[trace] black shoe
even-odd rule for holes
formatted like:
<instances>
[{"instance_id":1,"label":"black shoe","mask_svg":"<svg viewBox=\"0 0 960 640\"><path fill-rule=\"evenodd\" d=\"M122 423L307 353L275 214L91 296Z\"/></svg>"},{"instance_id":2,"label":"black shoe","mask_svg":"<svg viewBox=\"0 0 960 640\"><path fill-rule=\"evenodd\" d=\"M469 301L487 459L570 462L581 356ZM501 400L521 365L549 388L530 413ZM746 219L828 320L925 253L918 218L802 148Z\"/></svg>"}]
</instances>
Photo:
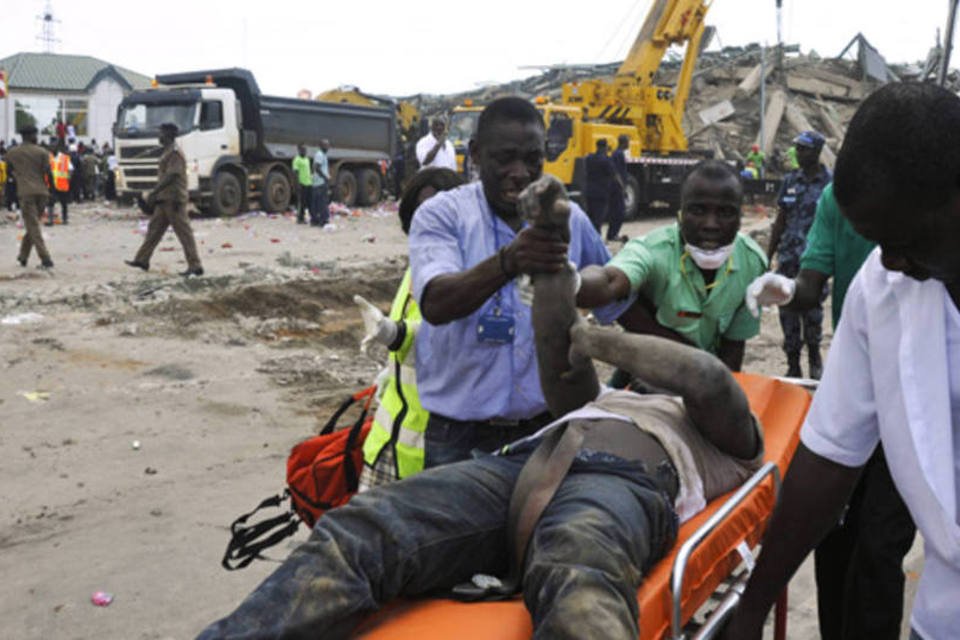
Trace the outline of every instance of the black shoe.
<instances>
[{"instance_id":1,"label":"black shoe","mask_svg":"<svg viewBox=\"0 0 960 640\"><path fill-rule=\"evenodd\" d=\"M798 378L802 377L802 372L800 366L800 353L787 353L788 369L785 375L788 377Z\"/></svg>"},{"instance_id":2,"label":"black shoe","mask_svg":"<svg viewBox=\"0 0 960 640\"><path fill-rule=\"evenodd\" d=\"M50 227L54 226L54 222L52 220L50 221L45 222L45 226Z\"/></svg>"},{"instance_id":3,"label":"black shoe","mask_svg":"<svg viewBox=\"0 0 960 640\"><path fill-rule=\"evenodd\" d=\"M184 271L178 274L184 277L196 276L198 277L204 275L204 269L201 267L196 267L198 268L188 269Z\"/></svg>"},{"instance_id":4,"label":"black shoe","mask_svg":"<svg viewBox=\"0 0 960 640\"><path fill-rule=\"evenodd\" d=\"M821 377L823 368L821 358L818 347L808 347L809 377L818 381Z\"/></svg>"},{"instance_id":5,"label":"black shoe","mask_svg":"<svg viewBox=\"0 0 960 640\"><path fill-rule=\"evenodd\" d=\"M65 217L62 222L63 225L67 225L68 223L68 221Z\"/></svg>"},{"instance_id":6,"label":"black shoe","mask_svg":"<svg viewBox=\"0 0 960 640\"><path fill-rule=\"evenodd\" d=\"M306 222L304 219L298 218L297 220L297 224L306 224Z\"/></svg>"},{"instance_id":7,"label":"black shoe","mask_svg":"<svg viewBox=\"0 0 960 640\"><path fill-rule=\"evenodd\" d=\"M27 265L27 259L22 259L18 257L17 260L21 267L26 267Z\"/></svg>"},{"instance_id":8,"label":"black shoe","mask_svg":"<svg viewBox=\"0 0 960 640\"><path fill-rule=\"evenodd\" d=\"M54 267L54 264L52 260L48 260L42 262L39 268L42 269L50 269Z\"/></svg>"},{"instance_id":9,"label":"black shoe","mask_svg":"<svg viewBox=\"0 0 960 640\"><path fill-rule=\"evenodd\" d=\"M144 271L149 271L149 265L144 263L139 262L134 260L124 260L124 263L129 266L138 268Z\"/></svg>"}]
</instances>

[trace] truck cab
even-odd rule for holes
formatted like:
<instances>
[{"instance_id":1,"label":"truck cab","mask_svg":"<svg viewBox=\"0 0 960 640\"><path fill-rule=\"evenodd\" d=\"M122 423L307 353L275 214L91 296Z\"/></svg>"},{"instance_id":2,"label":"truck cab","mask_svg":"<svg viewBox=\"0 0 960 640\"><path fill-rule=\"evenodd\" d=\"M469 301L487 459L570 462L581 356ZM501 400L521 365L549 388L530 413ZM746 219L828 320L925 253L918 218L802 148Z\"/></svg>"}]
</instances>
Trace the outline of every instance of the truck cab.
<instances>
[{"instance_id":1,"label":"truck cab","mask_svg":"<svg viewBox=\"0 0 960 640\"><path fill-rule=\"evenodd\" d=\"M167 121L176 124L180 130L176 142L186 159L187 171L187 186L192 200L197 201L210 191L209 176L215 175L218 163L239 159L242 127L241 115L234 92L230 89L201 86L134 92L124 99L119 108L115 129L115 141L118 160L117 188L119 193L129 196L144 195L156 185L158 162L161 150L158 140L159 126ZM239 200L239 192L234 195Z\"/></svg>"}]
</instances>

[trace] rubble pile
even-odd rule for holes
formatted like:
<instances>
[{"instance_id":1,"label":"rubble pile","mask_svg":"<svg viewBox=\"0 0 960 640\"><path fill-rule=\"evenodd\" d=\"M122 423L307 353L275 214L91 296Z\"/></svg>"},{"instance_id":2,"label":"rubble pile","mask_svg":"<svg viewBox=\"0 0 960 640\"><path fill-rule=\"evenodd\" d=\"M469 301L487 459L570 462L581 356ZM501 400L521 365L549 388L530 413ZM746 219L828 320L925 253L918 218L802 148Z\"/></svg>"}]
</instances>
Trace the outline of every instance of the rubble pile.
<instances>
[{"instance_id":1,"label":"rubble pile","mask_svg":"<svg viewBox=\"0 0 960 640\"><path fill-rule=\"evenodd\" d=\"M828 139L821 159L831 169L848 123L860 101L883 83L902 80L930 80L935 76L941 50L939 44L931 50L925 61L913 64L890 65L862 34L856 34L837 58L823 58L814 51L802 53L799 44L764 48L757 43L703 52L698 61L687 105L684 126L692 150L710 150L716 157L742 161L752 144L760 144L767 157L767 170L777 174L783 171L783 155L798 132L807 129L817 129ZM563 83L591 78L612 79L620 63L594 65L559 65L541 68L541 73L523 79L461 93L439 96L422 95L403 98L419 104L424 115L446 114L469 99L480 106L501 95L542 96L559 102ZM655 82L667 86L674 85L682 63L682 56L671 49L661 64ZM960 90L960 75L953 69L947 79L947 87ZM761 75L765 80L762 88L764 108L761 115ZM761 117L765 123L761 135Z\"/></svg>"}]
</instances>

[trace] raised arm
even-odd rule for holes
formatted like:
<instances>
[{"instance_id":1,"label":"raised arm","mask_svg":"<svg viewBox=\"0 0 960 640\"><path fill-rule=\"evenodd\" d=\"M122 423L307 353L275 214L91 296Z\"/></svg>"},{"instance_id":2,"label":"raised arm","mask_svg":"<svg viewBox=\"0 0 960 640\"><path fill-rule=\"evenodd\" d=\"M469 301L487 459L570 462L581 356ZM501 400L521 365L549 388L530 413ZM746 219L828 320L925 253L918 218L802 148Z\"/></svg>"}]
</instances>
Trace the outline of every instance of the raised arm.
<instances>
[{"instance_id":1,"label":"raised arm","mask_svg":"<svg viewBox=\"0 0 960 640\"><path fill-rule=\"evenodd\" d=\"M721 451L742 459L752 458L757 452L758 443L746 396L731 374L726 365L708 352L658 337L625 333L606 328L590 326L583 322L575 325L571 331L572 348L571 361L588 356L612 364L653 385L670 391L682 397L688 415L700 432Z\"/></svg>"}]
</instances>

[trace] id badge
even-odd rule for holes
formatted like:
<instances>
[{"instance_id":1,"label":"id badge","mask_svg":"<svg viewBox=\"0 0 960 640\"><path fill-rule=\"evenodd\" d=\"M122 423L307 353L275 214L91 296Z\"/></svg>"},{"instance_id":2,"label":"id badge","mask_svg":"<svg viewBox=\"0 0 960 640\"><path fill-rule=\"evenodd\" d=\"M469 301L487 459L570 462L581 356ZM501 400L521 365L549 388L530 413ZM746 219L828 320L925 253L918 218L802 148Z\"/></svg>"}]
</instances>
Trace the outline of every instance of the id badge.
<instances>
[{"instance_id":1,"label":"id badge","mask_svg":"<svg viewBox=\"0 0 960 640\"><path fill-rule=\"evenodd\" d=\"M485 314L479 318L477 329L478 340L480 343L503 344L512 343L514 337L515 325L513 317L496 314Z\"/></svg>"}]
</instances>

